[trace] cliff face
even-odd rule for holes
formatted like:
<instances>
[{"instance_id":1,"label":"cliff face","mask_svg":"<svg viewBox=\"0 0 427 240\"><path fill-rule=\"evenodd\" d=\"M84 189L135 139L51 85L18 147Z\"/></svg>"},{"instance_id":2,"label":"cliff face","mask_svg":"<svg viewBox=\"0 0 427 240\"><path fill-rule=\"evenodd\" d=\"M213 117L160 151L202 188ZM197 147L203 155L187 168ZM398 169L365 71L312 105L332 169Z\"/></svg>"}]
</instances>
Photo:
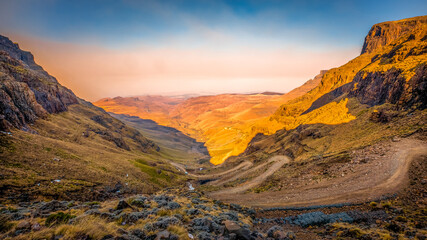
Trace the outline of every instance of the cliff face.
<instances>
[{"instance_id":1,"label":"cliff face","mask_svg":"<svg viewBox=\"0 0 427 240\"><path fill-rule=\"evenodd\" d=\"M424 29L427 22L427 16L422 16L418 17L396 21L385 22L374 25L369 32L365 39L361 54L370 53L384 46L389 44L406 33L415 31L420 33L423 27Z\"/></svg>"},{"instance_id":2,"label":"cliff face","mask_svg":"<svg viewBox=\"0 0 427 240\"><path fill-rule=\"evenodd\" d=\"M12 43L7 37L0 36L0 129L4 130L13 126L19 128L33 122L39 117L43 117L48 113L58 113L67 110L67 106L78 103L78 100L72 91L60 85L56 79L48 74L43 68L35 63L33 55L29 52L20 50L17 44Z\"/></svg>"},{"instance_id":3,"label":"cliff face","mask_svg":"<svg viewBox=\"0 0 427 240\"><path fill-rule=\"evenodd\" d=\"M421 109L426 108L427 101L427 66L425 63L420 65L416 68L414 76L407 81L400 70L394 68L382 73L380 72L368 73L364 78L363 74L359 74L355 77L353 87L349 92L349 97L357 97L361 103L371 106L380 105L386 103L396 104L399 107L408 108L414 106Z\"/></svg>"}]
</instances>

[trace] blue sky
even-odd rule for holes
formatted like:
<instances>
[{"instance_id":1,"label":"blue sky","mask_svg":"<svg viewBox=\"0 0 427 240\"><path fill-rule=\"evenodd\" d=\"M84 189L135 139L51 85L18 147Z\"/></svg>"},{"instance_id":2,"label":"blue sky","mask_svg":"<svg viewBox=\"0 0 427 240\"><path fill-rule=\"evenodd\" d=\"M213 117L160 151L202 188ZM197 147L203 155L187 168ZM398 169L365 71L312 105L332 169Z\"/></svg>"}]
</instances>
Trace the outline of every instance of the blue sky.
<instances>
[{"instance_id":1,"label":"blue sky","mask_svg":"<svg viewBox=\"0 0 427 240\"><path fill-rule=\"evenodd\" d=\"M197 31L198 26L214 30L229 35L238 35L251 39L245 40L262 44L263 41L279 45L295 42L312 43L317 41L319 45L348 46L360 45L361 40L372 25L379 22L427 14L427 2L418 0L392 1L321 1L315 0L281 1L151 1L75 0L71 1L59 0L1 0L0 29L19 32L43 37L59 41L74 42L94 41L112 47L121 47L129 44L141 42L155 45L163 43L168 43L167 38L186 39L188 46L194 41L206 40ZM304 37L308 30L315 40Z\"/></svg>"},{"instance_id":2,"label":"blue sky","mask_svg":"<svg viewBox=\"0 0 427 240\"><path fill-rule=\"evenodd\" d=\"M98 48L102 51L114 51L114 57L120 52L127 54L134 49L145 49L143 55L148 48L153 59L157 56L170 65L168 56L159 54L167 49L169 53L191 51L198 51L201 55L210 56L215 59L221 55L227 61L235 55L245 54L250 50L269 52L283 52L293 59L299 50L309 62L311 53L331 57L323 64L313 65L302 74L277 75L273 77L293 82L283 85L282 91L288 91L302 83L321 69L333 67L338 63L343 64L359 53L365 36L374 23L423 15L427 12L427 2L419 0L363 1L328 1L310 0L288 1L207 1L203 0L195 1L147 1L125 0L120 1L106 0L0 0L0 34L9 36L36 54L42 64L45 63L49 71L60 75L69 86L76 86L76 76L66 76L48 62L67 57L53 54L57 49L72 45L76 51L84 55L88 48ZM131 81L147 81L159 76L171 79L174 75L166 76L167 68L159 73L137 78ZM233 76L225 76L224 79L236 78L251 79L255 82L265 79L260 75L256 77L244 75L239 76L233 72ZM200 73L199 75L188 74L190 78L205 79L218 79L218 76ZM116 92L108 91L104 95L127 95L125 90ZM241 91L252 91L263 86L261 82ZM50 45L50 49L40 47L34 39ZM148 91L159 93L156 89L141 90L141 95ZM79 84L76 88L91 87ZM228 90L219 87L217 92ZM81 82L96 81L91 78ZM258 54L257 58L269 54ZM208 83L206 89L213 89ZM266 86L263 90L273 90ZM185 72L179 76L185 78ZM139 94L133 91L128 94ZM343 56L338 52L348 54ZM206 90L202 88L193 91ZM156 48L159 52L152 52Z\"/></svg>"}]
</instances>

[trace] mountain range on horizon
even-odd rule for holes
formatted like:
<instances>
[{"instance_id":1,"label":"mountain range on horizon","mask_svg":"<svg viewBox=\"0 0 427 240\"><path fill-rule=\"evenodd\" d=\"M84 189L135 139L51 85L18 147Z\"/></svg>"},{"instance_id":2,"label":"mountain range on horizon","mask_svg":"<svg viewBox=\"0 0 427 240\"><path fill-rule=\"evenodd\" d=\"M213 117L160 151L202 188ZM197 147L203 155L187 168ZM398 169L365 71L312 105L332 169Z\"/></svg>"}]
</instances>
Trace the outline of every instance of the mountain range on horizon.
<instances>
[{"instance_id":1,"label":"mountain range on horizon","mask_svg":"<svg viewBox=\"0 0 427 240\"><path fill-rule=\"evenodd\" d=\"M375 24L366 35L360 55L341 66L320 72L302 85L286 93L270 92L206 95L188 94L168 96L150 95L104 98L92 103L80 98L37 64L32 53L23 50L7 36L0 36L0 239L326 239L423 239L426 233L425 212L427 190L425 185L427 164L427 15Z\"/></svg>"}]
</instances>

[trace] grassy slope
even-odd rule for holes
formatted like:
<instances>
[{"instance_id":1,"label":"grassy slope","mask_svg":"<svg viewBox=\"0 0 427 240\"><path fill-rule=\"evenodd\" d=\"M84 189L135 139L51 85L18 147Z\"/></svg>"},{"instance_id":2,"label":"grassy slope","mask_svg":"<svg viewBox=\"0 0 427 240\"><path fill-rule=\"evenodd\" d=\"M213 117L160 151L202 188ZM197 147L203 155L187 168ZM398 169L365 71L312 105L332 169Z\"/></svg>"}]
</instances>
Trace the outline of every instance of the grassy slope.
<instances>
[{"instance_id":1,"label":"grassy slope","mask_svg":"<svg viewBox=\"0 0 427 240\"><path fill-rule=\"evenodd\" d=\"M137 117L133 117L126 115L110 113L112 116L132 127L140 131L144 136L157 144L161 148L160 155L165 159L170 159L172 161L190 165L198 163L205 163L209 161L209 155L207 150L202 143L196 142L196 140L187 136L175 129L158 125L154 121L141 119Z\"/></svg>"},{"instance_id":2,"label":"grassy slope","mask_svg":"<svg viewBox=\"0 0 427 240\"><path fill-rule=\"evenodd\" d=\"M22 191L28 192L31 197L43 196L48 198L77 199L91 199L99 197L109 196L108 187L113 188L119 182L123 187L120 192L153 192L162 188L180 183L184 177L176 174L174 169L164 161L161 154L149 148L147 153L143 153L140 149L139 143L132 138L135 130L125 127L122 123L96 108L81 104L70 106L68 111L58 114L49 115L47 119L39 119L32 127L38 134L16 130L12 131L12 135L1 134L0 156L2 160L0 166L1 177L0 186L2 197L25 198L18 194ZM119 147L112 141L95 132L110 132L113 136L119 134L130 148L129 151ZM102 116L102 120L113 121L106 127L91 119L94 116ZM62 181L55 183L57 179Z\"/></svg>"}]
</instances>

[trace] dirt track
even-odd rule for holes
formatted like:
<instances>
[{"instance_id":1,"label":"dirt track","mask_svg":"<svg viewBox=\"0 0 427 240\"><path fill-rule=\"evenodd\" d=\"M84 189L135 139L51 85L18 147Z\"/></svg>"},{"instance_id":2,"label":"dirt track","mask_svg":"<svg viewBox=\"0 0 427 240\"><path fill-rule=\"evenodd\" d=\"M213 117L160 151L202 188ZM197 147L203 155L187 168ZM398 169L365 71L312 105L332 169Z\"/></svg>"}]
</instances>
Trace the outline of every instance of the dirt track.
<instances>
[{"instance_id":1,"label":"dirt track","mask_svg":"<svg viewBox=\"0 0 427 240\"><path fill-rule=\"evenodd\" d=\"M254 164L253 163L246 161L245 161L233 168L219 173L211 174L199 175L197 174L187 173L189 177L190 176L200 180L207 179L215 179L230 173L232 173L240 169L244 170L252 166ZM188 171L181 165L181 164L173 162L170 162L171 164L181 171L186 172Z\"/></svg>"},{"instance_id":2,"label":"dirt track","mask_svg":"<svg viewBox=\"0 0 427 240\"><path fill-rule=\"evenodd\" d=\"M255 169L256 170L262 167L271 162L275 163L269 167L265 172L253 179L248 182L245 182L244 185L238 186L215 192L208 194L215 198L215 196L227 195L232 194L240 193L259 185L264 182L267 178L273 174L278 170L285 164L289 162L290 160L288 157L284 156L274 156L265 164L261 166L261 165L255 168L251 169L247 171L242 174L238 175L238 177L241 176L248 174L254 170Z\"/></svg>"},{"instance_id":3,"label":"dirt track","mask_svg":"<svg viewBox=\"0 0 427 240\"><path fill-rule=\"evenodd\" d=\"M250 169L249 170L238 173L228 174L217 180L211 182L208 184L215 186L220 186L224 184L244 177L261 169L265 167L270 163L278 161L279 159L284 157L285 156L277 156L270 158L268 161ZM290 160L289 159L286 161L288 162ZM276 171L278 169L277 167ZM284 158L286 158L287 160L287 157Z\"/></svg>"},{"instance_id":4,"label":"dirt track","mask_svg":"<svg viewBox=\"0 0 427 240\"><path fill-rule=\"evenodd\" d=\"M356 202L373 200L385 195L394 193L401 189L406 183L408 178L407 173L412 160L423 155L427 155L427 144L421 141L412 139L402 139L401 141L384 143L380 147L383 152L372 154L371 152L365 155L371 159L367 164L355 164L352 168L352 172L335 178L320 182L314 182L309 179L300 179L299 184L294 187L279 191L258 193L241 193L252 188L266 180L266 178L282 167L286 161L278 161L265 171L265 173L248 182L243 185L210 193L209 195L213 197L224 201L259 207L302 206L331 204L347 202ZM249 170L236 176L246 175Z\"/></svg>"},{"instance_id":5,"label":"dirt track","mask_svg":"<svg viewBox=\"0 0 427 240\"><path fill-rule=\"evenodd\" d=\"M395 193L405 186L408 178L407 173L412 160L420 156L427 155L427 144L423 141L412 139L403 139L397 142L391 141L374 146L381 151L362 151L356 154L371 160L366 163L347 166L351 171L334 178L318 182L303 178L297 179L296 184L279 191L270 191L259 193L243 193L261 184L270 176L283 167L290 159L285 156L274 156L264 163L252 168L253 164L246 161L231 169L218 173L203 175L188 173L188 175L200 180L207 179L217 179L208 184L215 186L221 186L226 183L241 179L244 183L237 186L208 193L211 197L225 201L259 207L305 206L367 201L374 200L385 195ZM185 173L185 169L181 164L171 163ZM254 178L247 178L247 176L253 175L260 171L263 172Z\"/></svg>"}]
</instances>

